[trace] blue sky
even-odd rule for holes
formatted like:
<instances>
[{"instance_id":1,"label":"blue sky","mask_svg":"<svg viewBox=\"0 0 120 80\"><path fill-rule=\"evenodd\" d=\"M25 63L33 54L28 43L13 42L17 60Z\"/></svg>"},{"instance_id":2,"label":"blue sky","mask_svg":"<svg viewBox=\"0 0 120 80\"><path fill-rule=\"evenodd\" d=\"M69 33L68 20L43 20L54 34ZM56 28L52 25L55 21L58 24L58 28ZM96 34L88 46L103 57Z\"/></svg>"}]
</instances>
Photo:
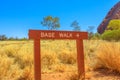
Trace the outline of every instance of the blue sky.
<instances>
[{"instance_id":1,"label":"blue sky","mask_svg":"<svg viewBox=\"0 0 120 80\"><path fill-rule=\"evenodd\" d=\"M108 12L119 0L0 0L0 35L3 34L4 34L8 37L20 37L18 38L24 37L28 37L28 30L31 29L35 29L44 30L48 28L42 26L40 23L42 21L43 17L50 15L54 17L59 17L61 26L60 30L72 30L72 28L70 26L71 23L75 20L76 20L79 22L79 26L81 26L81 30L84 31L86 31L88 27L89 26L93 26L95 27L94 32L98 31L96 30L98 26L104 18Z\"/></svg>"}]
</instances>

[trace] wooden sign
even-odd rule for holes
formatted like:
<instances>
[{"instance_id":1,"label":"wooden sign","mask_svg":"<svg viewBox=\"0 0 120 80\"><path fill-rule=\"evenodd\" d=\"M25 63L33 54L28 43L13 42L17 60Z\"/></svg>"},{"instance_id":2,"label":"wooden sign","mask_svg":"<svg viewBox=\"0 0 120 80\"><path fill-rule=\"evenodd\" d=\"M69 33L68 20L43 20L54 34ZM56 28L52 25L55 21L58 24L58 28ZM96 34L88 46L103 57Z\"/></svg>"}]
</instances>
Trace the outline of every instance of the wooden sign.
<instances>
[{"instance_id":1,"label":"wooden sign","mask_svg":"<svg viewBox=\"0 0 120 80\"><path fill-rule=\"evenodd\" d=\"M42 30L29 30L29 39L33 39L34 41L34 59L35 75L35 80L41 80L41 56L40 51L41 53L40 46L40 40L43 39L71 39L69 40L75 39L77 43L76 42L77 48L77 55L78 71L80 77L81 75L85 77L85 73L84 62L84 56L83 43L83 39L88 39L88 34L87 32L83 32L69 31L58 31Z\"/></svg>"}]
</instances>

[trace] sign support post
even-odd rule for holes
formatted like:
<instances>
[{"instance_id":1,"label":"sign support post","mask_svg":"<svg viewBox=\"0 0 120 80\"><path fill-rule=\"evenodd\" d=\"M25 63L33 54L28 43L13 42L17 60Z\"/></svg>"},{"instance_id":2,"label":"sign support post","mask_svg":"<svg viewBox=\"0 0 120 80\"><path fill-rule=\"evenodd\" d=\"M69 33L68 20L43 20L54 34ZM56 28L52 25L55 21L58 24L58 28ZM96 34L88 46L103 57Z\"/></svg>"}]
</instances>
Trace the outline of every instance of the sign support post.
<instances>
[{"instance_id":1,"label":"sign support post","mask_svg":"<svg viewBox=\"0 0 120 80\"><path fill-rule=\"evenodd\" d=\"M84 79L85 77L84 58L83 42L83 39L88 39L88 33L86 32L70 31L58 31L42 30L29 30L29 39L33 39L34 41L34 67L35 73L34 71L35 76L35 80L41 80L41 56L40 51L41 53L40 46L40 40L43 39L60 39L58 40L62 39L63 41L63 39L76 40L77 52L77 56L78 70L79 78L83 78Z\"/></svg>"},{"instance_id":2,"label":"sign support post","mask_svg":"<svg viewBox=\"0 0 120 80\"><path fill-rule=\"evenodd\" d=\"M83 52L84 54L83 45L83 40L76 40L77 44L76 42L77 46L77 57L78 69L78 73L79 77L78 75L79 78L85 77L85 73L84 62L84 56Z\"/></svg>"},{"instance_id":3,"label":"sign support post","mask_svg":"<svg viewBox=\"0 0 120 80\"><path fill-rule=\"evenodd\" d=\"M34 52L35 54L34 54L34 67L36 67L36 68L34 68L35 73L34 73L35 75L34 76L35 76L35 80L40 80L41 79L41 69L40 69L41 68L40 39L37 39L37 40L36 39L34 40ZM37 67L36 66L37 66Z\"/></svg>"}]
</instances>

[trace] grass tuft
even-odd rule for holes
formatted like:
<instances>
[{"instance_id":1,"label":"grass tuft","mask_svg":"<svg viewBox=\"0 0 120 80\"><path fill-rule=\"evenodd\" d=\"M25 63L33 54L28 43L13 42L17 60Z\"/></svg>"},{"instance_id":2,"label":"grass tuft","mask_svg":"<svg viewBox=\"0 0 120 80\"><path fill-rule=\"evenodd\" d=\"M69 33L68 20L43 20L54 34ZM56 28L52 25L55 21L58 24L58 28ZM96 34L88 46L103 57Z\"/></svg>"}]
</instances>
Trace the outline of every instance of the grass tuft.
<instances>
[{"instance_id":1,"label":"grass tuft","mask_svg":"<svg viewBox=\"0 0 120 80\"><path fill-rule=\"evenodd\" d=\"M96 65L94 66L95 70L97 68L107 68L107 69L120 72L120 47L119 43L113 42L110 43L109 42L101 44L98 50L96 51L97 55L96 54L97 60Z\"/></svg>"}]
</instances>

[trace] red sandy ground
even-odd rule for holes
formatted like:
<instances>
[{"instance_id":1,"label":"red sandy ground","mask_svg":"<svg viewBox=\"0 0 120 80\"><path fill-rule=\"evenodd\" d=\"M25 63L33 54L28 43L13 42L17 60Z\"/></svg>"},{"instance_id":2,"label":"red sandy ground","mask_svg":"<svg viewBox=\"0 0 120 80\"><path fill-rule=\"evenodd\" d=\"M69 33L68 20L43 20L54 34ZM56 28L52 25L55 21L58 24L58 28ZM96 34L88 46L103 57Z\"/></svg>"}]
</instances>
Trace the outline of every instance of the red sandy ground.
<instances>
[{"instance_id":1,"label":"red sandy ground","mask_svg":"<svg viewBox=\"0 0 120 80\"><path fill-rule=\"evenodd\" d=\"M119 74L116 72L111 72L104 69L99 69L101 70L94 71L86 72L86 76L85 80L120 80L120 74ZM71 79L70 76L71 73L70 72L56 73L58 72L54 73L43 73L42 76L42 80L77 80L75 79Z\"/></svg>"}]
</instances>

